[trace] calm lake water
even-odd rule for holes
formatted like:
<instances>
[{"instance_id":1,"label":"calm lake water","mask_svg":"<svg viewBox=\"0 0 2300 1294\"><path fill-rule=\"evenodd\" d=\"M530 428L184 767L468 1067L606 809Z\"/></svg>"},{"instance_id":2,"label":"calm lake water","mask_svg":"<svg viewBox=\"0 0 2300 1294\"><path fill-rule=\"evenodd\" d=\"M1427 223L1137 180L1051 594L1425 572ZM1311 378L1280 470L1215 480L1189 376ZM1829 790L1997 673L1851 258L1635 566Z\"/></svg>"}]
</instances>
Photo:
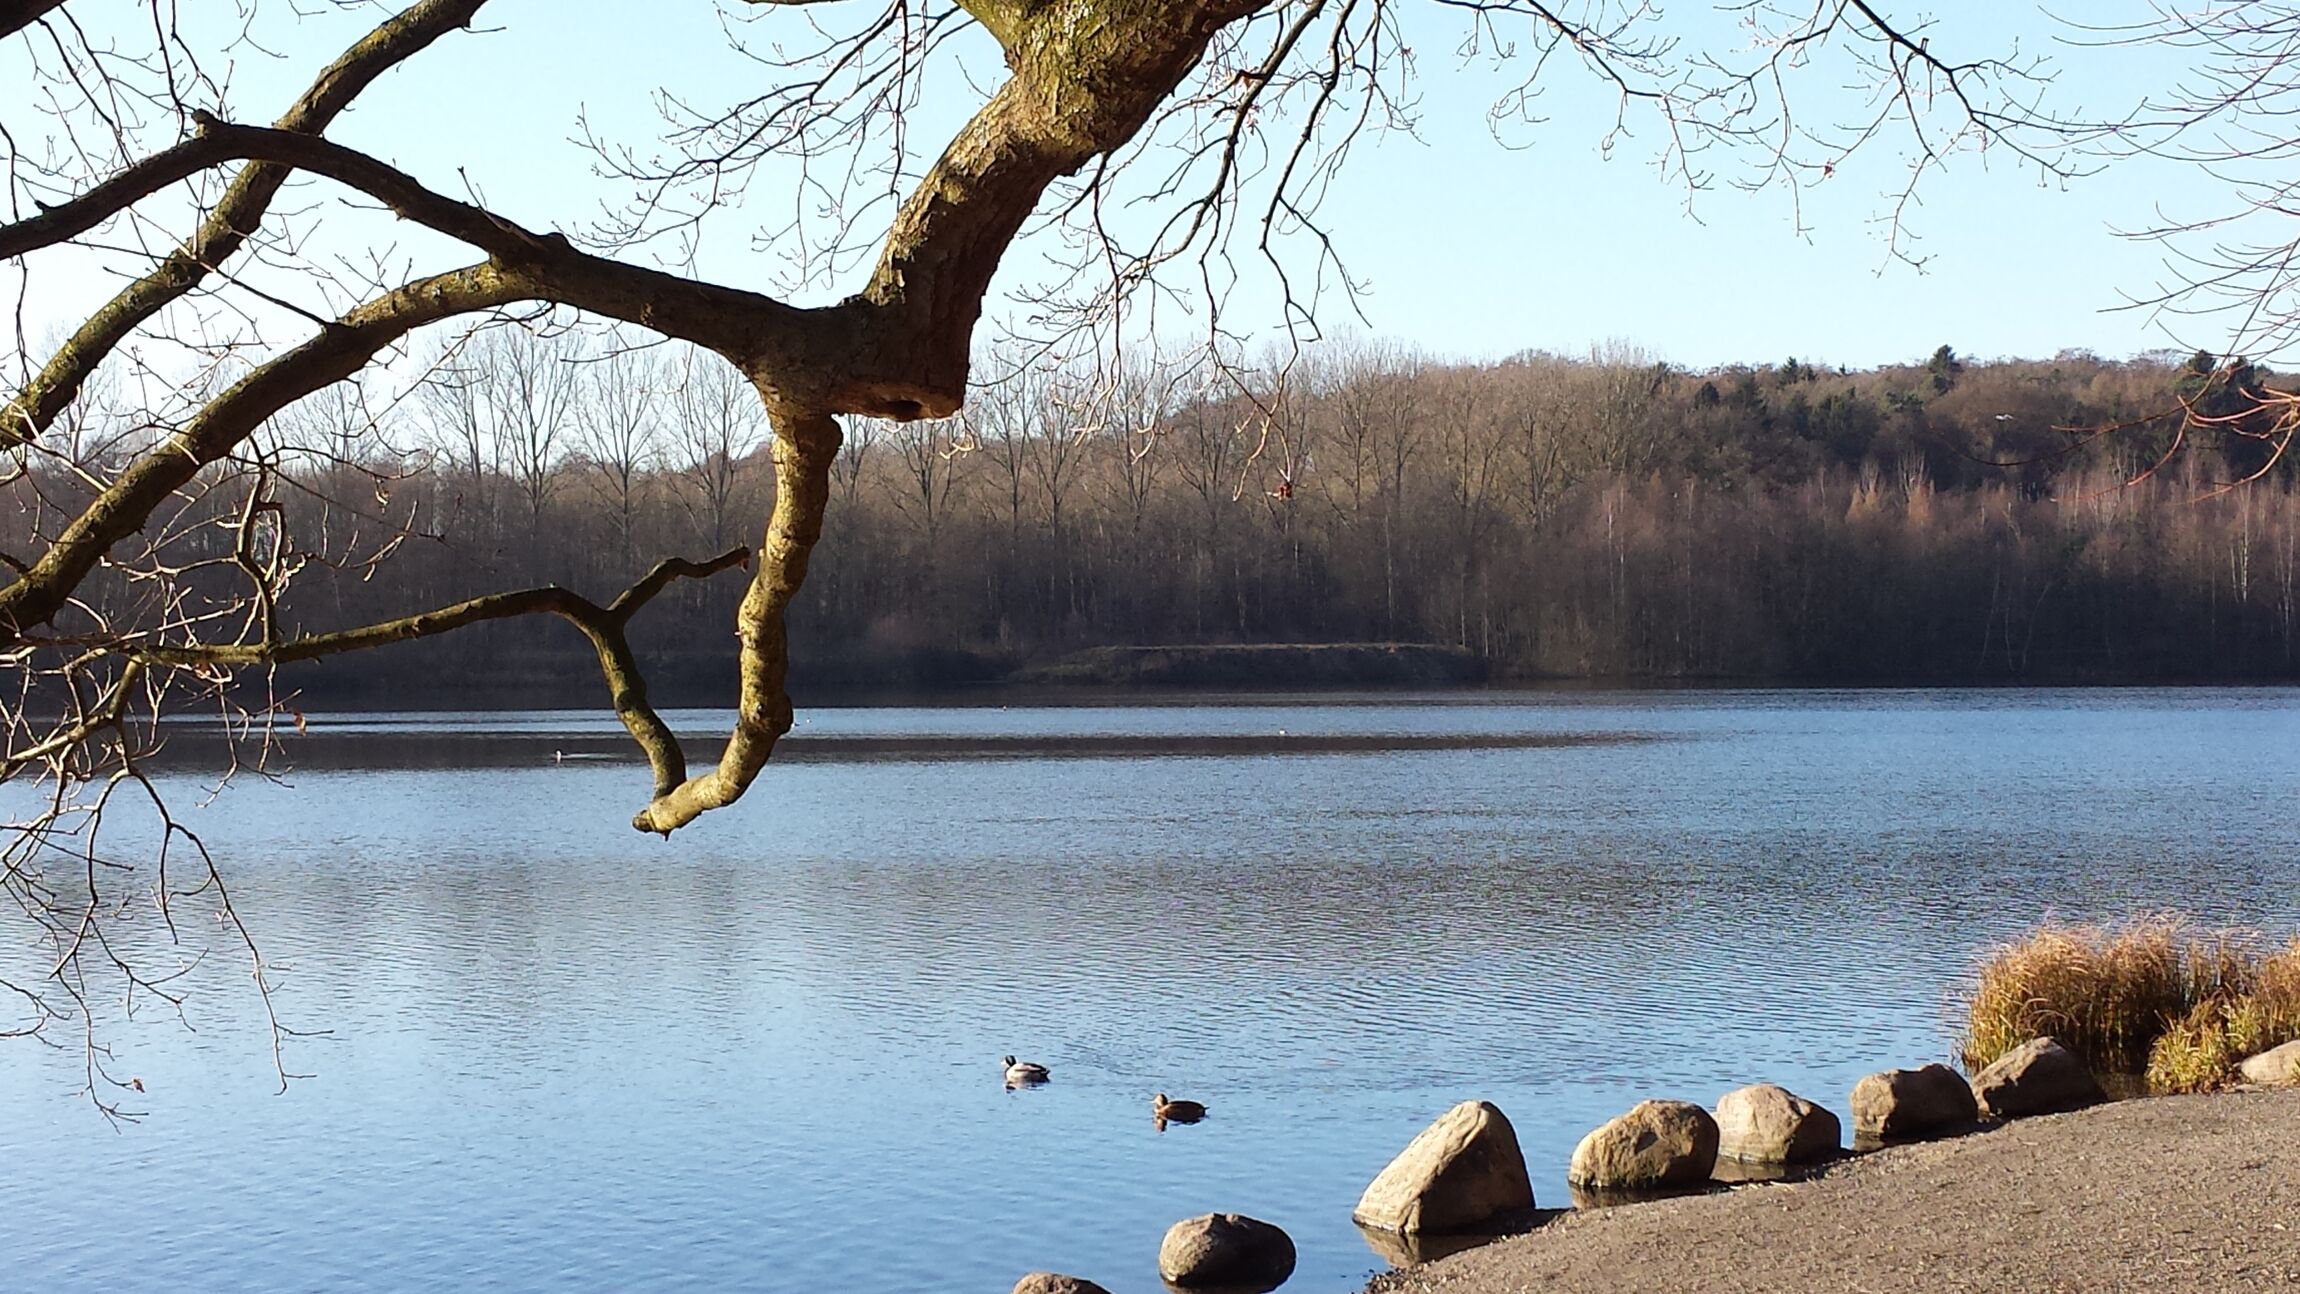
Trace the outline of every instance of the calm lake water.
<instances>
[{"instance_id":1,"label":"calm lake water","mask_svg":"<svg viewBox=\"0 0 2300 1294\"><path fill-rule=\"evenodd\" d=\"M2289 932L2300 887L2300 690L1522 695L1116 707L817 710L745 802L661 843L627 828L647 783L643 766L589 755L618 749L605 715L379 716L321 725L291 786L243 782L187 817L216 849L279 978L281 1007L299 1080L278 1095L244 969L222 947L193 974L189 1024L150 1014L113 1031L120 1072L144 1079L146 1120L115 1131L77 1097L79 1052L0 1042L0 1230L8 1288L62 1291L1000 1291L1035 1267L1087 1274L1121 1294L1151 1294L1164 1227L1204 1210L1240 1210L1284 1225L1301 1249L1292 1289L1341 1294L1383 1265L1347 1220L1362 1186L1430 1118L1465 1097L1495 1100L1515 1121L1543 1204L1564 1205L1566 1158L1584 1131L1647 1095L1710 1101L1736 1084L1773 1079L1838 1108L1861 1073L1948 1056L1953 993L1987 943L2049 914L2092 918L2162 907ZM1206 1123L1156 1132L1147 1103L1157 1089L1210 1104ZM1049 1087L1008 1094L997 1062L1010 1051L1052 1066ZM722 718L673 716L700 735Z\"/></svg>"}]
</instances>

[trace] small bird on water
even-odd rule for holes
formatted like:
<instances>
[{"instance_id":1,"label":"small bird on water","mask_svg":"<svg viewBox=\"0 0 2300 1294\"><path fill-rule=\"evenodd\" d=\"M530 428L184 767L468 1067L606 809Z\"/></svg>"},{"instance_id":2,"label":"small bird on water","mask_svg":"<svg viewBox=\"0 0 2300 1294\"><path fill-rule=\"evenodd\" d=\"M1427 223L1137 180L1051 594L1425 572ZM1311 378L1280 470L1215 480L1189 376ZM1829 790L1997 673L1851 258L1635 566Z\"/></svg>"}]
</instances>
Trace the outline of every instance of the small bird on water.
<instances>
[{"instance_id":1,"label":"small bird on water","mask_svg":"<svg viewBox=\"0 0 2300 1294\"><path fill-rule=\"evenodd\" d=\"M1049 1080L1050 1072L1045 1066L1032 1062L1020 1062L1011 1054L1002 1059L1005 1066L1005 1083L1009 1088L1041 1084Z\"/></svg>"},{"instance_id":2,"label":"small bird on water","mask_svg":"<svg viewBox=\"0 0 2300 1294\"><path fill-rule=\"evenodd\" d=\"M1206 1116L1207 1110L1204 1104L1191 1100L1172 1100L1163 1092L1153 1095L1154 1118L1162 1125L1166 1122L1197 1123Z\"/></svg>"}]
</instances>

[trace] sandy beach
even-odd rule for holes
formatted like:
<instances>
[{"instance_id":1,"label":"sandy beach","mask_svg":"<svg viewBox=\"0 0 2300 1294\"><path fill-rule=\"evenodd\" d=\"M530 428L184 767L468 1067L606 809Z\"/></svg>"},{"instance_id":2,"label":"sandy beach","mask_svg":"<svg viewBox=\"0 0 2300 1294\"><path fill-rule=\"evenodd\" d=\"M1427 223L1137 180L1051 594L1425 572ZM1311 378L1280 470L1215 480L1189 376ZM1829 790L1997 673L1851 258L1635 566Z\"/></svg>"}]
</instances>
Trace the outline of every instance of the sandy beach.
<instances>
[{"instance_id":1,"label":"sandy beach","mask_svg":"<svg viewBox=\"0 0 2300 1294\"><path fill-rule=\"evenodd\" d=\"M1607 1209L1571 1211L1533 1233L1374 1280L1368 1294L1620 1294L1728 1294L1735 1291L1844 1291L1848 1294L2065 1294L2135 1291L2251 1292L2300 1288L2300 1091L2134 1100L2073 1114L2022 1121L1961 1139L1895 1148L1844 1162L1812 1180Z\"/></svg>"}]
</instances>

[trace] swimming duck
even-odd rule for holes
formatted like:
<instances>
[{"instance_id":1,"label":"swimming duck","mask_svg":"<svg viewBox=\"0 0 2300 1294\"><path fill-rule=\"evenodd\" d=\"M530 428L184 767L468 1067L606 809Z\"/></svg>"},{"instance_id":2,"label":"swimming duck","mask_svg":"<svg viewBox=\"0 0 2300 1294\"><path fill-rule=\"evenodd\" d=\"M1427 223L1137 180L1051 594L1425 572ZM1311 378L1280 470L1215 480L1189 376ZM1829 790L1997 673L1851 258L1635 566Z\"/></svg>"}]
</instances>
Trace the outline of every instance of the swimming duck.
<instances>
[{"instance_id":1,"label":"swimming duck","mask_svg":"<svg viewBox=\"0 0 2300 1294\"><path fill-rule=\"evenodd\" d=\"M1154 1118L1161 1122L1195 1123L1203 1119L1207 1112L1205 1105L1199 1102L1190 1100L1170 1100L1165 1093L1156 1093L1153 1098Z\"/></svg>"},{"instance_id":2,"label":"swimming duck","mask_svg":"<svg viewBox=\"0 0 2300 1294\"><path fill-rule=\"evenodd\" d=\"M1010 1087L1045 1083L1051 1074L1045 1066L1032 1062L1019 1062L1012 1054L1003 1058L1006 1084Z\"/></svg>"}]
</instances>

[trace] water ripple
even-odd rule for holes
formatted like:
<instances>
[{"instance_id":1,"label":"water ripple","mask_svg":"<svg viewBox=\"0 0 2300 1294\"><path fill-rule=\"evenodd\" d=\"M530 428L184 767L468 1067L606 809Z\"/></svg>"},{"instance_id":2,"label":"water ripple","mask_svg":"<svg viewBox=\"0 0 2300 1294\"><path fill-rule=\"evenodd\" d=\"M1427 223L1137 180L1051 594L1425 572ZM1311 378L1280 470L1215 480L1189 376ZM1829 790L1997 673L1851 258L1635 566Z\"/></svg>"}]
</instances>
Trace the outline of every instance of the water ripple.
<instances>
[{"instance_id":1,"label":"water ripple","mask_svg":"<svg viewBox=\"0 0 2300 1294\"><path fill-rule=\"evenodd\" d=\"M2291 761L2300 692L1583 695L1445 702L821 712L798 735L832 758L776 764L744 803L662 844L626 827L644 771L620 762L546 758L619 742L607 716L361 717L317 724L327 735L287 787L243 786L192 816L221 852L274 965L290 1023L335 1031L297 1044L290 1061L319 1075L275 1098L243 975L224 945L194 973L193 1031L146 1019L117 1038L123 1064L147 1080L152 1120L115 1135L71 1098L71 1055L0 1049L12 1283L110 1291L394 1290L463 1284L520 1292L718 1288L1000 1289L1034 1266L1088 1273L1121 1294L1154 1294L1157 1238L1174 1217L1237 1208L1286 1225L1303 1255L1292 1290L1348 1291L1378 1262L1346 1220L1361 1185L1438 1110L1471 1095L1498 1101L1516 1121L1544 1201L1564 1202L1564 1162L1581 1132L1645 1095L1701 1099L1764 1077L1838 1104L1861 1072L1945 1054L1949 998L1978 948L2048 912L2108 914L2163 905L2283 927L2300 867ZM1205 1124L1156 1131L1147 1104L1157 1089L1209 1103ZM1013 1051L1055 1068L1044 1090L1005 1092L997 1058ZM725 715L674 715L682 732L722 731Z\"/></svg>"}]
</instances>

